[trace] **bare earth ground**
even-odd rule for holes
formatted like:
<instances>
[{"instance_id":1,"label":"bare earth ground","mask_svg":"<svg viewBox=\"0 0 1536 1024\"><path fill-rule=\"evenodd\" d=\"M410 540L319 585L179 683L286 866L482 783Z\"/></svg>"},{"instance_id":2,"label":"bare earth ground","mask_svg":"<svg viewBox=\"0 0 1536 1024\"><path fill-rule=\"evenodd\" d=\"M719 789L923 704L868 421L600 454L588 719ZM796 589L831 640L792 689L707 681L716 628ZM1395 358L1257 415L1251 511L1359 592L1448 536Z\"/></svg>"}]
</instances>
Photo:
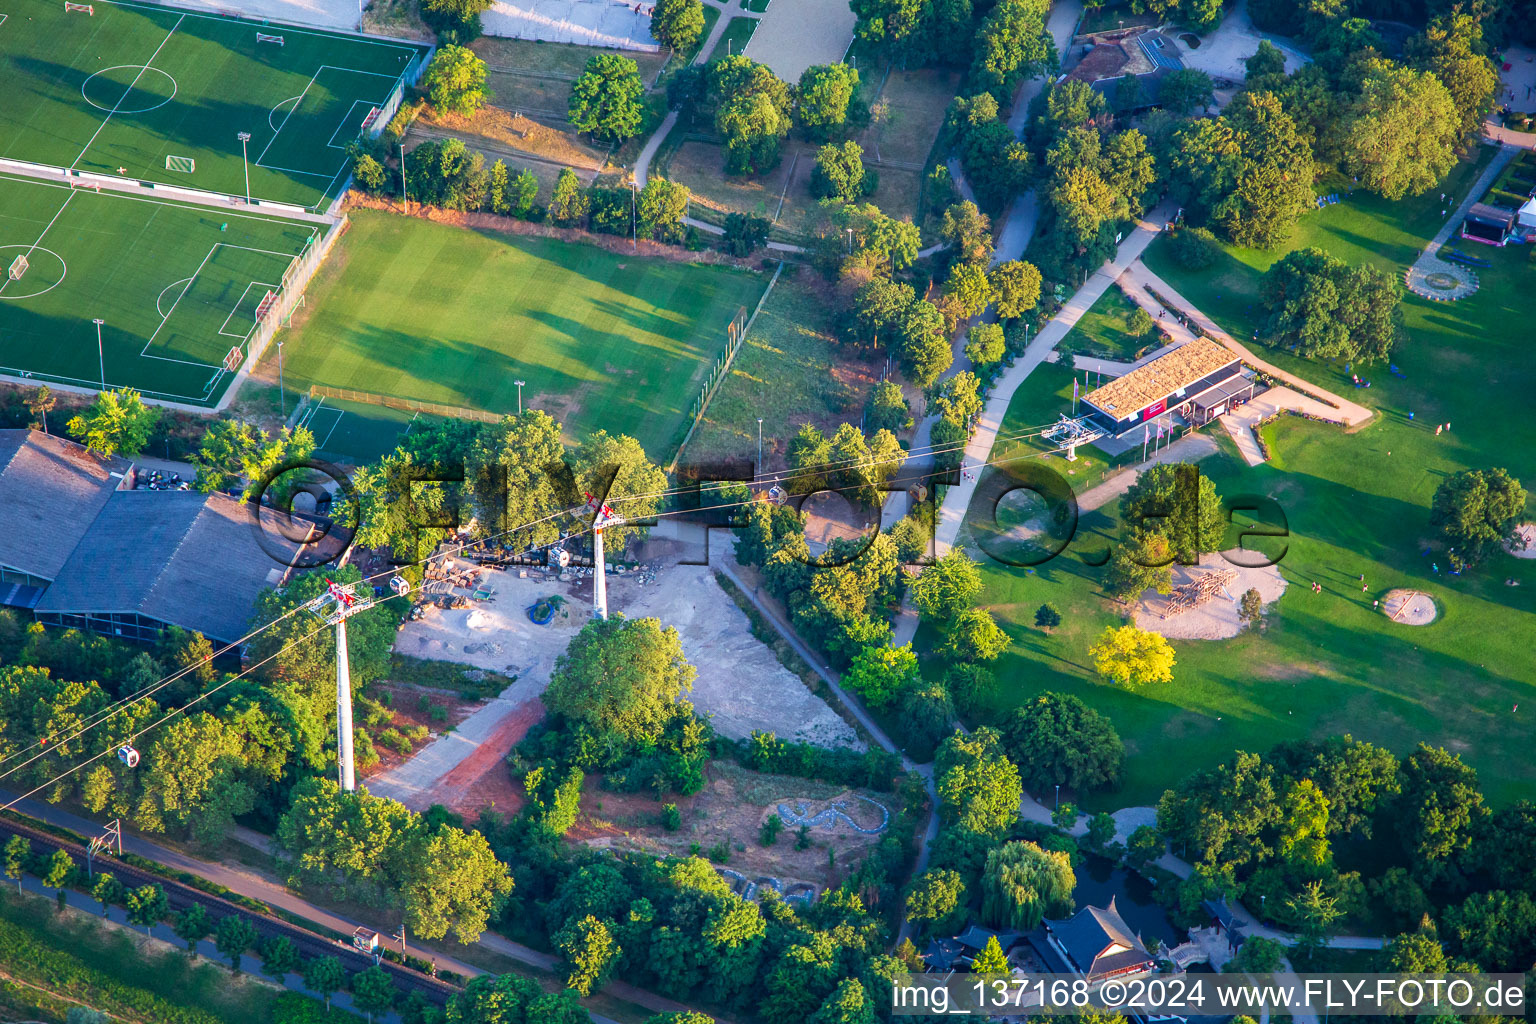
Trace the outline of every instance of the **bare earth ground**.
<instances>
[{"instance_id":1,"label":"bare earth ground","mask_svg":"<svg viewBox=\"0 0 1536 1024\"><path fill-rule=\"evenodd\" d=\"M495 589L490 598L453 611L429 607L425 618L404 625L394 649L412 657L463 663L512 675L516 682L405 762L391 766L368 780L370 790L419 810L438 802L467 815L493 804L500 811L521 803L501 761L543 715L542 695L559 656L590 616L591 578L563 582L536 569L521 578L516 570L485 569L481 580ZM631 618L652 617L679 630L685 655L698 671L690 701L725 736L744 739L754 730L770 730L782 738L835 746L863 747L852 729L753 636L747 615L720 589L709 566L676 564L681 547L666 541L651 541L642 552L659 568L653 583L644 583L632 574L608 574L610 610ZM526 611L542 597L564 597L566 605L548 626L534 625Z\"/></svg>"},{"instance_id":2,"label":"bare earth ground","mask_svg":"<svg viewBox=\"0 0 1536 1024\"><path fill-rule=\"evenodd\" d=\"M1416 626L1428 625L1438 617L1438 610L1433 598L1421 591L1406 589L1395 589L1385 594L1382 600L1382 612L1398 624Z\"/></svg>"},{"instance_id":3,"label":"bare earth ground","mask_svg":"<svg viewBox=\"0 0 1536 1024\"><path fill-rule=\"evenodd\" d=\"M523 153L583 170L595 171L601 169L605 161L605 153L588 146L573 132L560 130L497 106L483 108L470 118L451 113L435 114L425 111L421 120L424 126L437 126L454 133L485 138L514 153Z\"/></svg>"},{"instance_id":4,"label":"bare earth ground","mask_svg":"<svg viewBox=\"0 0 1536 1024\"><path fill-rule=\"evenodd\" d=\"M1516 527L1514 539L1506 545L1506 550L1516 558L1529 559L1536 559L1536 523L1523 523Z\"/></svg>"},{"instance_id":5,"label":"bare earth ground","mask_svg":"<svg viewBox=\"0 0 1536 1024\"><path fill-rule=\"evenodd\" d=\"M1257 589L1266 608L1279 599L1287 585L1276 565L1248 568L1230 562L1218 555L1207 554L1198 566L1172 566L1172 575L1175 588L1215 569L1232 569L1239 575L1227 586L1232 600L1220 594L1202 605L1166 619L1161 617L1172 596L1146 592L1135 614L1135 625L1173 639L1223 639L1238 635L1244 626L1239 614L1239 599L1248 589ZM1254 553L1235 550L1225 553L1238 560L1253 560Z\"/></svg>"},{"instance_id":6,"label":"bare earth ground","mask_svg":"<svg viewBox=\"0 0 1536 1024\"><path fill-rule=\"evenodd\" d=\"M796 851L796 828L786 823L774 846L764 847L759 843L761 824L783 804L793 811L803 809L810 818L835 805L862 828L879 828L883 817L876 803L895 816L901 805L891 794L845 789L816 781L752 772L730 762L714 761L708 766L706 787L695 796L675 798L684 823L677 832L668 832L659 825L661 806L650 793L622 794L598 789L596 776L590 779L582 799L583 814L570 836L598 848L641 849L661 855L687 856L695 843L704 852L723 843L730 852L729 861L717 867L742 875L749 883L763 877L775 878L787 889L796 884L809 885L820 891L838 883L871 846L879 841L883 833L861 833L834 816L810 829L811 846Z\"/></svg>"}]
</instances>

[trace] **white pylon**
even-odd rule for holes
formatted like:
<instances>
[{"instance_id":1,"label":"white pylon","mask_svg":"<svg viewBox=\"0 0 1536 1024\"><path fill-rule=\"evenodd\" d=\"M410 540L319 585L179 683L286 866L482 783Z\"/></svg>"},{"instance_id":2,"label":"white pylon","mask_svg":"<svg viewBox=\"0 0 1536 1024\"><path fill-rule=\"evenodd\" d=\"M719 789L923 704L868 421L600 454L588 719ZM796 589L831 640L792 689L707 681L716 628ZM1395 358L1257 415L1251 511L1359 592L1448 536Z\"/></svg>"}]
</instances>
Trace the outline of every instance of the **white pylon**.
<instances>
[{"instance_id":1,"label":"white pylon","mask_svg":"<svg viewBox=\"0 0 1536 1024\"><path fill-rule=\"evenodd\" d=\"M338 779L341 789L346 792L355 791L355 774L349 660L346 619L352 615L372 607L374 603L372 596L360 598L354 593L351 586L341 586L327 579L327 592L311 603L311 607L325 617L326 624L336 627L336 670L338 722L337 730L338 750ZM330 601L335 603L328 615L323 610Z\"/></svg>"},{"instance_id":2,"label":"white pylon","mask_svg":"<svg viewBox=\"0 0 1536 1024\"><path fill-rule=\"evenodd\" d=\"M605 564L604 527L621 525L624 520L613 513L611 509L588 492L588 507L595 513L592 526L594 537L594 568L593 613L595 617L606 620L608 616Z\"/></svg>"}]
</instances>

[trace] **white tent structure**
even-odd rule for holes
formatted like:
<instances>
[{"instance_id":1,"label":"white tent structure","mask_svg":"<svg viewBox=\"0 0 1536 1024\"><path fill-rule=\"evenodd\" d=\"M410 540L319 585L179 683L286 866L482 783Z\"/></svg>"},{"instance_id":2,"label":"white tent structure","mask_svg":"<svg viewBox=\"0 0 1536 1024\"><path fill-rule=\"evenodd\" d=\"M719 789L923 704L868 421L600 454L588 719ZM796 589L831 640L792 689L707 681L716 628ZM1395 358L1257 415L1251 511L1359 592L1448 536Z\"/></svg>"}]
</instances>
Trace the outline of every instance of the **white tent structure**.
<instances>
[{"instance_id":1,"label":"white tent structure","mask_svg":"<svg viewBox=\"0 0 1536 1024\"><path fill-rule=\"evenodd\" d=\"M1528 236L1536 235L1536 197L1531 197L1517 210L1517 226L1520 232Z\"/></svg>"}]
</instances>

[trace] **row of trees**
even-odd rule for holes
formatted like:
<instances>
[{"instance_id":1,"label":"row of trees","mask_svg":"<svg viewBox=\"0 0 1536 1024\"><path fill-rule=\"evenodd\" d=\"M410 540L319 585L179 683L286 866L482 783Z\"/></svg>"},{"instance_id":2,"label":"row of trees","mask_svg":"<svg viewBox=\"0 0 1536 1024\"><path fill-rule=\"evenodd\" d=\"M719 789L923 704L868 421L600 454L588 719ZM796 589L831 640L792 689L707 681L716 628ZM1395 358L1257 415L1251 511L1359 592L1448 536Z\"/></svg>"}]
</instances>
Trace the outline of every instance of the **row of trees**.
<instances>
[{"instance_id":1,"label":"row of trees","mask_svg":"<svg viewBox=\"0 0 1536 1024\"><path fill-rule=\"evenodd\" d=\"M850 5L857 16L856 39L890 59L909 67L936 64L967 67L970 91L988 91L1004 103L1021 80L1057 70L1058 59L1053 40L1044 27L1049 5L1043 0L1003 0L991 5L975 5L969 0L852 0Z\"/></svg>"}]
</instances>

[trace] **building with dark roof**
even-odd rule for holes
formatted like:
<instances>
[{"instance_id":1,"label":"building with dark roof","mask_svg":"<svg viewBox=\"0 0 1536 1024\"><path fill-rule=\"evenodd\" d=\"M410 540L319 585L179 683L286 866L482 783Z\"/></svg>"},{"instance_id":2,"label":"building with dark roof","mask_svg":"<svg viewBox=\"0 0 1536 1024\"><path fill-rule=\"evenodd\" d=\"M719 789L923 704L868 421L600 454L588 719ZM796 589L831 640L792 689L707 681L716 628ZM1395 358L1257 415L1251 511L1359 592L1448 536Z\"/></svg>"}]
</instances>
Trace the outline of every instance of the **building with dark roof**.
<instances>
[{"instance_id":1,"label":"building with dark roof","mask_svg":"<svg viewBox=\"0 0 1536 1024\"><path fill-rule=\"evenodd\" d=\"M38 591L52 582L111 496L118 488L131 485L132 463L125 459L102 457L69 440L26 429L4 429L0 431L0 599L14 586Z\"/></svg>"},{"instance_id":2,"label":"building with dark roof","mask_svg":"<svg viewBox=\"0 0 1536 1024\"><path fill-rule=\"evenodd\" d=\"M1067 920L1044 922L1047 940L1065 959L1074 971L1093 983L1111 978L1151 972L1155 967L1155 960L1119 914L1113 896L1107 908L1088 906Z\"/></svg>"},{"instance_id":3,"label":"building with dark roof","mask_svg":"<svg viewBox=\"0 0 1536 1024\"><path fill-rule=\"evenodd\" d=\"M222 494L134 490L115 493L34 609L39 621L139 641L152 641L171 625L198 632L215 641L231 642L246 634L261 590L282 583L287 566L273 557L257 539L248 505ZM277 516L264 509L270 527ZM278 540L274 529L266 535Z\"/></svg>"},{"instance_id":4,"label":"building with dark roof","mask_svg":"<svg viewBox=\"0 0 1536 1024\"><path fill-rule=\"evenodd\" d=\"M1463 222L1461 236L1466 239L1502 246L1507 242L1515 230L1518 216L1517 210L1476 202L1469 210Z\"/></svg>"},{"instance_id":5,"label":"building with dark roof","mask_svg":"<svg viewBox=\"0 0 1536 1024\"><path fill-rule=\"evenodd\" d=\"M222 494L206 495L190 491L135 490L135 470L130 459L101 457L68 440L29 430L0 430L0 605L31 612L39 622L141 642L154 642L169 625L201 633L215 641L232 642L245 634L261 590L281 584L302 548L288 539L281 514L263 508L260 537L248 505Z\"/></svg>"}]
</instances>

